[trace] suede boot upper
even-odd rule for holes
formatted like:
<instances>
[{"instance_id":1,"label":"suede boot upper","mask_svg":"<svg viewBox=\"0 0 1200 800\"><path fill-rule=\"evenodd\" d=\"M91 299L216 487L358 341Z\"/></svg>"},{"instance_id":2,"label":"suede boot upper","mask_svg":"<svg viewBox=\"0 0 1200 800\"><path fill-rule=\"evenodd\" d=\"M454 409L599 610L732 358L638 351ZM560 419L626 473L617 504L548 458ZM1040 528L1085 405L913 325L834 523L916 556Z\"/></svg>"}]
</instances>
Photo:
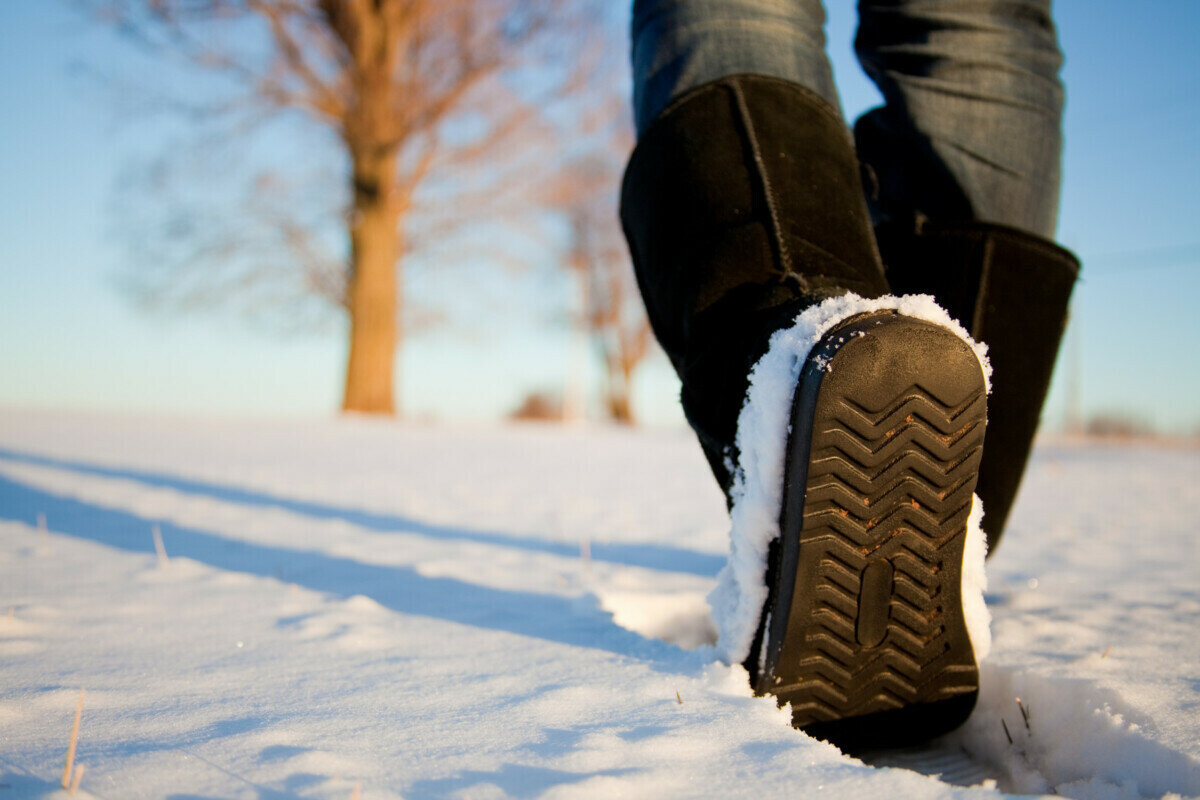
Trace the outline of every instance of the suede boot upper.
<instances>
[{"instance_id":1,"label":"suede boot upper","mask_svg":"<svg viewBox=\"0 0 1200 800\"><path fill-rule=\"evenodd\" d=\"M786 81L760 76L735 76L707 84L674 101L643 133L625 174L620 214L651 323L682 381L682 402L720 483L728 491L727 456L746 389L748 368L765 352L768 336L818 299L850 291L866 297L883 296L888 290L870 223L851 137L837 111L816 94Z\"/></svg>"}]
</instances>

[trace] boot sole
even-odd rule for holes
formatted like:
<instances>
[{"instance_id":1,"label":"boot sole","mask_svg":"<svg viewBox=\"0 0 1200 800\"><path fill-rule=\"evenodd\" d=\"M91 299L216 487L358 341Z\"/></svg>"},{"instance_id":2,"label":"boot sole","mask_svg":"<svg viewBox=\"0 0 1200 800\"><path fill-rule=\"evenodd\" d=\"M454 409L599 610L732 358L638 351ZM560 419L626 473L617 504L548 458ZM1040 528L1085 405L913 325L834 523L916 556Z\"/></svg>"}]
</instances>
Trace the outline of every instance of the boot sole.
<instances>
[{"instance_id":1,"label":"boot sole","mask_svg":"<svg viewBox=\"0 0 1200 800\"><path fill-rule=\"evenodd\" d=\"M767 582L769 594L747 666L755 691L791 705L794 726L848 750L911 744L954 729L969 716L978 694L978 670L962 610L961 576L966 530L981 457L986 418L986 388L979 361L967 343L945 328L888 311L853 318L832 331L813 349L804 368L793 404L779 537L769 548Z\"/></svg>"}]
</instances>

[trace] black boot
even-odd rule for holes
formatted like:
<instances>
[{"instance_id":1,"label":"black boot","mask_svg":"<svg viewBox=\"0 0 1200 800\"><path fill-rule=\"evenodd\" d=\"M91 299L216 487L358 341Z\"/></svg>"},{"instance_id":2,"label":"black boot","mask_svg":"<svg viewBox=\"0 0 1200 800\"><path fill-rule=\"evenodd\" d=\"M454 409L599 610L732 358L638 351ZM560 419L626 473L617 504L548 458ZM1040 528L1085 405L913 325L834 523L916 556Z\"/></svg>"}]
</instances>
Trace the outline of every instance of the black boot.
<instances>
[{"instance_id":1,"label":"black boot","mask_svg":"<svg viewBox=\"0 0 1200 800\"><path fill-rule=\"evenodd\" d=\"M897 294L928 293L969 331L972 337L987 344L993 370L986 451L980 467L977 492L983 503L990 550L994 551L1004 529L1027 462L1066 323L1069 299L1081 265L1071 253L1048 241L1011 228L982 223L939 225L928 223L918 226L882 225L877 233L892 291Z\"/></svg>"},{"instance_id":2,"label":"black boot","mask_svg":"<svg viewBox=\"0 0 1200 800\"><path fill-rule=\"evenodd\" d=\"M883 310L845 318L810 350L792 400L790 427L776 434L787 444L777 539L761 548L765 576L753 578L766 601L750 590L752 620L728 654L745 662L755 690L792 704L794 724L843 745L910 743L952 728L964 720L975 702L978 674L962 608L960 572L985 420L984 376L971 348L945 327ZM623 184L621 216L651 323L682 381L682 404L728 499L740 466L734 444L751 368L767 350L769 336L817 303L848 292L875 298L887 293L850 135L837 112L812 92L776 79L742 75L705 85L672 104L643 132Z\"/></svg>"},{"instance_id":3,"label":"black boot","mask_svg":"<svg viewBox=\"0 0 1200 800\"><path fill-rule=\"evenodd\" d=\"M643 133L625 174L620 212L650 323L682 382L682 406L727 497L731 476L727 466L751 367L765 351L768 336L817 299L849 291L871 298L889 291L872 233L851 138L839 114L817 95L786 81L758 76L739 76L707 84L674 101Z\"/></svg>"}]
</instances>

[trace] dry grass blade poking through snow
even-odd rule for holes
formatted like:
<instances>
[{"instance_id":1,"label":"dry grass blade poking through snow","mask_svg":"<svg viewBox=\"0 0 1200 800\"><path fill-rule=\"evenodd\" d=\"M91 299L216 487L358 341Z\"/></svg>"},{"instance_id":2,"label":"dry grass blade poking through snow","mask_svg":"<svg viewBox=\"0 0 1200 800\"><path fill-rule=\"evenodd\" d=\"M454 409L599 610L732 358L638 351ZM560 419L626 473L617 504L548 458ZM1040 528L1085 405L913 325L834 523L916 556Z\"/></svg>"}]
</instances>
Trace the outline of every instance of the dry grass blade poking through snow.
<instances>
[{"instance_id":1,"label":"dry grass blade poking through snow","mask_svg":"<svg viewBox=\"0 0 1200 800\"><path fill-rule=\"evenodd\" d=\"M74 773L74 777L68 790L69 795L75 796L78 790L86 767L82 764L76 766Z\"/></svg>"},{"instance_id":2,"label":"dry grass blade poking through snow","mask_svg":"<svg viewBox=\"0 0 1200 800\"><path fill-rule=\"evenodd\" d=\"M71 781L81 718L84 692L82 688L78 697L75 715L61 783L62 788L73 791ZM82 774L81 770L76 777L75 787L77 787Z\"/></svg>"},{"instance_id":3,"label":"dry grass blade poking through snow","mask_svg":"<svg viewBox=\"0 0 1200 800\"><path fill-rule=\"evenodd\" d=\"M152 529L152 535L157 557L157 563L160 568L165 568L169 563L169 559L163 542L160 525L155 523Z\"/></svg>"}]
</instances>

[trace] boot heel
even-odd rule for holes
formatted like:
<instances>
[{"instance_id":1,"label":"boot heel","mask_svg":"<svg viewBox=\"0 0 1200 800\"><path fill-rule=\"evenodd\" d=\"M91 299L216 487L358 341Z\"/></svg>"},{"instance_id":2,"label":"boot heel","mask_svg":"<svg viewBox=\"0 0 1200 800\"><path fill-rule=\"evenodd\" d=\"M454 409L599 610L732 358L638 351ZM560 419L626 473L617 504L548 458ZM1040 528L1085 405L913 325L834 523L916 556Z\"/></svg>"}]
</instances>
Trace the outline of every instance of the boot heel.
<instances>
[{"instance_id":1,"label":"boot heel","mask_svg":"<svg viewBox=\"0 0 1200 800\"><path fill-rule=\"evenodd\" d=\"M928 322L885 312L852 318L827 334L808 356L793 403L779 537L768 551L768 597L747 665L757 694L771 694L791 705L794 725L847 749L908 744L954 729L968 717L977 696L978 670L964 615L961 582L964 549L986 426L987 387L979 362L969 345L951 331Z\"/></svg>"}]
</instances>

